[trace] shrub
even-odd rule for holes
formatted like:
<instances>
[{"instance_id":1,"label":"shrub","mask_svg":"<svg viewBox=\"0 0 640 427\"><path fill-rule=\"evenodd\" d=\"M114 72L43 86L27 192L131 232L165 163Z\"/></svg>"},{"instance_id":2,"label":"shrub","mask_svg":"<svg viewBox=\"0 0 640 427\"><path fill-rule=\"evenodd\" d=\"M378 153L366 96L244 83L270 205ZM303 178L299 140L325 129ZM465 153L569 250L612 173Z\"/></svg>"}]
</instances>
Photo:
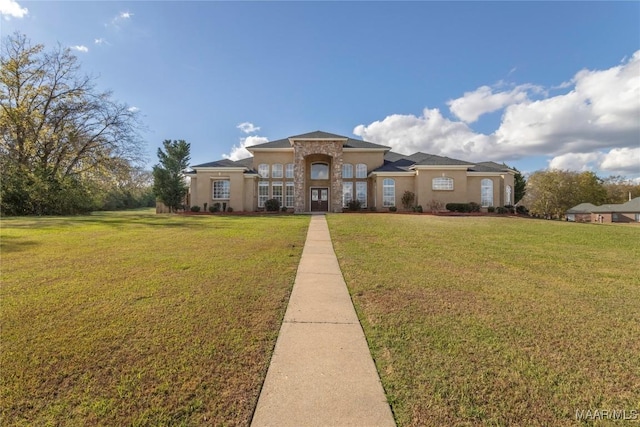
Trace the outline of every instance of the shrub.
<instances>
[{"instance_id":1,"label":"shrub","mask_svg":"<svg viewBox=\"0 0 640 427\"><path fill-rule=\"evenodd\" d=\"M415 200L415 193L412 192L407 190L408 191L405 191L401 199L401 202L403 206L406 210L410 209L414 204Z\"/></svg>"},{"instance_id":2,"label":"shrub","mask_svg":"<svg viewBox=\"0 0 640 427\"><path fill-rule=\"evenodd\" d=\"M375 206L370 206L369 209L369 211L374 212L378 211L377 210Z\"/></svg>"},{"instance_id":3,"label":"shrub","mask_svg":"<svg viewBox=\"0 0 640 427\"><path fill-rule=\"evenodd\" d=\"M191 206L190 211L193 212L200 212L201 209L199 205L198 207L197 205L195 206Z\"/></svg>"},{"instance_id":4,"label":"shrub","mask_svg":"<svg viewBox=\"0 0 640 427\"><path fill-rule=\"evenodd\" d=\"M416 205L418 206L414 206L413 209L414 212L421 213L423 212L423 209L421 205Z\"/></svg>"},{"instance_id":5,"label":"shrub","mask_svg":"<svg viewBox=\"0 0 640 427\"><path fill-rule=\"evenodd\" d=\"M501 206L496 208L496 212L499 214L506 214L508 211L508 209L504 207Z\"/></svg>"},{"instance_id":6,"label":"shrub","mask_svg":"<svg viewBox=\"0 0 640 427\"><path fill-rule=\"evenodd\" d=\"M524 206L522 205L518 205L516 208L516 212L519 214L527 215L529 213L528 209Z\"/></svg>"},{"instance_id":7,"label":"shrub","mask_svg":"<svg viewBox=\"0 0 640 427\"><path fill-rule=\"evenodd\" d=\"M440 211L444 209L444 204L437 200L433 199L428 203L428 207L431 213L436 213Z\"/></svg>"},{"instance_id":8,"label":"shrub","mask_svg":"<svg viewBox=\"0 0 640 427\"><path fill-rule=\"evenodd\" d=\"M203 211L207 211L207 208L208 204L206 201L203 205Z\"/></svg>"},{"instance_id":9,"label":"shrub","mask_svg":"<svg viewBox=\"0 0 640 427\"><path fill-rule=\"evenodd\" d=\"M495 207L491 206L488 207L488 212L490 213L494 213L495 211Z\"/></svg>"},{"instance_id":10,"label":"shrub","mask_svg":"<svg viewBox=\"0 0 640 427\"><path fill-rule=\"evenodd\" d=\"M389 211L391 212L395 212L397 211L397 207L395 206L391 206L390 208L389 206Z\"/></svg>"},{"instance_id":11,"label":"shrub","mask_svg":"<svg viewBox=\"0 0 640 427\"><path fill-rule=\"evenodd\" d=\"M467 203L450 203L446 204L446 209L453 212L458 212L465 213L472 212L472 208L471 204Z\"/></svg>"},{"instance_id":12,"label":"shrub","mask_svg":"<svg viewBox=\"0 0 640 427\"><path fill-rule=\"evenodd\" d=\"M265 206L266 211L272 212L276 212L280 210L280 201L276 199L270 199L266 201L264 206Z\"/></svg>"},{"instance_id":13,"label":"shrub","mask_svg":"<svg viewBox=\"0 0 640 427\"><path fill-rule=\"evenodd\" d=\"M231 213L233 212L233 208L231 206L227 207L227 208L226 212Z\"/></svg>"},{"instance_id":14,"label":"shrub","mask_svg":"<svg viewBox=\"0 0 640 427\"><path fill-rule=\"evenodd\" d=\"M348 209L351 211L357 211L361 210L362 202L359 200L358 200L355 199L348 202Z\"/></svg>"},{"instance_id":15,"label":"shrub","mask_svg":"<svg viewBox=\"0 0 640 427\"><path fill-rule=\"evenodd\" d=\"M281 211L283 212L287 212L288 210L289 209L285 206L282 206Z\"/></svg>"},{"instance_id":16,"label":"shrub","mask_svg":"<svg viewBox=\"0 0 640 427\"><path fill-rule=\"evenodd\" d=\"M515 213L515 207L512 205L505 205L504 207L508 212L512 214Z\"/></svg>"},{"instance_id":17,"label":"shrub","mask_svg":"<svg viewBox=\"0 0 640 427\"><path fill-rule=\"evenodd\" d=\"M218 202L215 203L209 207L209 212L213 213L221 211L220 210L220 203L216 203Z\"/></svg>"},{"instance_id":18,"label":"shrub","mask_svg":"<svg viewBox=\"0 0 640 427\"><path fill-rule=\"evenodd\" d=\"M471 211L472 212L480 212L481 207L480 204L479 204L475 202L471 202L469 203Z\"/></svg>"}]
</instances>

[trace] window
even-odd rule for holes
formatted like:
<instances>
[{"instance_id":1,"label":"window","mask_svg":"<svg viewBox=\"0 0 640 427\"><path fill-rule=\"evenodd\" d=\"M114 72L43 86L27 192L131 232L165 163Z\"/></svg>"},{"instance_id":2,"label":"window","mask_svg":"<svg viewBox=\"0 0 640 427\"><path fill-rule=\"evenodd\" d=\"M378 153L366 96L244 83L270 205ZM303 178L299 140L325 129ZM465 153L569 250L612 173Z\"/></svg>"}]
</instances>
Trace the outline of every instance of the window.
<instances>
[{"instance_id":1,"label":"window","mask_svg":"<svg viewBox=\"0 0 640 427\"><path fill-rule=\"evenodd\" d=\"M438 177L432 179L432 189L435 190L454 190L454 181L452 178L444 177Z\"/></svg>"},{"instance_id":2,"label":"window","mask_svg":"<svg viewBox=\"0 0 640 427\"><path fill-rule=\"evenodd\" d=\"M367 176L367 165L365 164L357 164L356 167L356 178L366 178Z\"/></svg>"},{"instance_id":3,"label":"window","mask_svg":"<svg viewBox=\"0 0 640 427\"><path fill-rule=\"evenodd\" d=\"M353 178L353 168L352 164L346 163L344 163L342 167L342 178L345 179Z\"/></svg>"},{"instance_id":4,"label":"window","mask_svg":"<svg viewBox=\"0 0 640 427\"><path fill-rule=\"evenodd\" d=\"M482 179L481 184L481 206L486 207L493 206L493 181L490 179Z\"/></svg>"},{"instance_id":5,"label":"window","mask_svg":"<svg viewBox=\"0 0 640 427\"><path fill-rule=\"evenodd\" d=\"M261 178L269 178L269 165L267 164L260 164L258 168L258 173Z\"/></svg>"},{"instance_id":6,"label":"window","mask_svg":"<svg viewBox=\"0 0 640 427\"><path fill-rule=\"evenodd\" d=\"M292 163L288 163L290 164L286 164L285 175L286 178L294 178L294 164Z\"/></svg>"},{"instance_id":7,"label":"window","mask_svg":"<svg viewBox=\"0 0 640 427\"><path fill-rule=\"evenodd\" d=\"M283 184L280 180L279 182L273 182L272 185L272 198L278 200L281 207L282 205L283 207Z\"/></svg>"},{"instance_id":8,"label":"window","mask_svg":"<svg viewBox=\"0 0 640 427\"><path fill-rule=\"evenodd\" d=\"M512 205L512 196L511 198L512 191L512 187L509 185L507 185L505 189L505 205Z\"/></svg>"},{"instance_id":9,"label":"window","mask_svg":"<svg viewBox=\"0 0 640 427\"><path fill-rule=\"evenodd\" d=\"M269 185L268 181L259 181L258 184L258 207L263 208L269 196Z\"/></svg>"},{"instance_id":10,"label":"window","mask_svg":"<svg viewBox=\"0 0 640 427\"><path fill-rule=\"evenodd\" d=\"M273 164L272 167L272 177L275 178L283 178L283 165L281 164Z\"/></svg>"},{"instance_id":11,"label":"window","mask_svg":"<svg viewBox=\"0 0 640 427\"><path fill-rule=\"evenodd\" d=\"M323 163L313 163L311 166L311 179L318 180L327 180L329 177L329 169L327 164Z\"/></svg>"},{"instance_id":12,"label":"window","mask_svg":"<svg viewBox=\"0 0 640 427\"><path fill-rule=\"evenodd\" d=\"M383 206L388 207L395 206L395 180L388 178L383 180Z\"/></svg>"},{"instance_id":13,"label":"window","mask_svg":"<svg viewBox=\"0 0 640 427\"><path fill-rule=\"evenodd\" d=\"M353 200L353 182L343 182L343 192L342 196L343 206L348 208L348 204Z\"/></svg>"},{"instance_id":14,"label":"window","mask_svg":"<svg viewBox=\"0 0 640 427\"><path fill-rule=\"evenodd\" d=\"M292 182L286 182L285 193L285 204L283 204L287 207L294 207L295 201L295 199L294 194L295 196L294 183Z\"/></svg>"},{"instance_id":15,"label":"window","mask_svg":"<svg viewBox=\"0 0 640 427\"><path fill-rule=\"evenodd\" d=\"M361 207L366 207L367 205L367 182L356 182L356 199L361 202Z\"/></svg>"},{"instance_id":16,"label":"window","mask_svg":"<svg viewBox=\"0 0 640 427\"><path fill-rule=\"evenodd\" d=\"M215 201L215 199L230 199L230 180L214 180L213 183L213 193L212 197Z\"/></svg>"}]
</instances>

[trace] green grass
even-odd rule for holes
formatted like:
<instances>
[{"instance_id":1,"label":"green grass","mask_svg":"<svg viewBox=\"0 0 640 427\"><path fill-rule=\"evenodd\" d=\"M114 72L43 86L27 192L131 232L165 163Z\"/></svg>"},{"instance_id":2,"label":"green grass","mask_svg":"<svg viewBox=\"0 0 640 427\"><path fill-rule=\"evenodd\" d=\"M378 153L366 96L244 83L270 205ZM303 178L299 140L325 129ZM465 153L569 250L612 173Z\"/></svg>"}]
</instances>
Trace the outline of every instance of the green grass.
<instances>
[{"instance_id":1,"label":"green grass","mask_svg":"<svg viewBox=\"0 0 640 427\"><path fill-rule=\"evenodd\" d=\"M596 225L507 218L444 217L383 214L367 215L329 215L328 219L335 250L399 426L511 426L576 425L576 410L623 410L640 412L640 226Z\"/></svg>"},{"instance_id":2,"label":"green grass","mask_svg":"<svg viewBox=\"0 0 640 427\"><path fill-rule=\"evenodd\" d=\"M303 216L168 216L138 211L55 218L3 218L0 224L2 285L0 289L1 318L0 393L3 426L62 425L248 425L263 381L296 272L309 219Z\"/></svg>"}]
</instances>

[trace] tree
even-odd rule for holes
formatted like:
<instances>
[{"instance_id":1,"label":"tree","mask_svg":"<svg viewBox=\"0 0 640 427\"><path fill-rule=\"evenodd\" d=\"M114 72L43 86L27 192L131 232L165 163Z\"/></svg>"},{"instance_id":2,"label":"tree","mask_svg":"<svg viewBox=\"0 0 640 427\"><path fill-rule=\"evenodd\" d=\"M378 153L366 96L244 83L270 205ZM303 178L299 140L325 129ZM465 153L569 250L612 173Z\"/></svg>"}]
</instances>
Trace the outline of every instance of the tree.
<instances>
[{"instance_id":1,"label":"tree","mask_svg":"<svg viewBox=\"0 0 640 427\"><path fill-rule=\"evenodd\" d=\"M564 170L548 170L535 172L529 176L527 184L527 192L523 201L532 214L547 217L561 217L570 208L578 204L586 202L599 205L606 201L606 190L601 179L592 172L579 172Z\"/></svg>"},{"instance_id":2,"label":"tree","mask_svg":"<svg viewBox=\"0 0 640 427\"><path fill-rule=\"evenodd\" d=\"M174 212L182 205L187 194L188 190L184 177L184 170L187 169L190 158L190 144L183 140L163 140L164 151L159 147L158 152L159 164L155 165L153 169L154 184L153 189L157 198Z\"/></svg>"},{"instance_id":3,"label":"tree","mask_svg":"<svg viewBox=\"0 0 640 427\"><path fill-rule=\"evenodd\" d=\"M515 168L510 168L515 171L514 180L514 204L517 204L521 200L522 200L526 193L526 186L527 182L524 176L519 170Z\"/></svg>"},{"instance_id":4,"label":"tree","mask_svg":"<svg viewBox=\"0 0 640 427\"><path fill-rule=\"evenodd\" d=\"M17 33L3 40L0 62L0 166L2 173L1 207L4 214L66 214L90 210L94 207L93 190L99 179L129 168L141 158L142 143L138 133L140 126L137 113L124 104L113 101L110 92L97 92L93 78L81 75L77 59L70 50L59 47L46 53L42 44L32 46L26 36Z\"/></svg>"},{"instance_id":5,"label":"tree","mask_svg":"<svg viewBox=\"0 0 640 427\"><path fill-rule=\"evenodd\" d=\"M622 176L610 176L604 180L603 184L607 194L607 203L615 204L619 204L627 202L631 196L631 198L640 197L640 183L637 183Z\"/></svg>"}]
</instances>

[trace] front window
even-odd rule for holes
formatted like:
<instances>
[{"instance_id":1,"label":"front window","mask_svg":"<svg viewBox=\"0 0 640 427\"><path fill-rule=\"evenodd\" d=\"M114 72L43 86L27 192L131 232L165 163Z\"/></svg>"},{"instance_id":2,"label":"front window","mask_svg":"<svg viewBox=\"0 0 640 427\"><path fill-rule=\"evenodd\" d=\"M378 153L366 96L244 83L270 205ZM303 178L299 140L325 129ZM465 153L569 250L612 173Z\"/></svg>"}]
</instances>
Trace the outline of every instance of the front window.
<instances>
[{"instance_id":1,"label":"front window","mask_svg":"<svg viewBox=\"0 0 640 427\"><path fill-rule=\"evenodd\" d=\"M367 176L367 165L365 164L357 164L356 167L356 178L366 178Z\"/></svg>"},{"instance_id":2,"label":"front window","mask_svg":"<svg viewBox=\"0 0 640 427\"><path fill-rule=\"evenodd\" d=\"M356 182L356 199L361 202L361 207L366 207L367 205L367 182Z\"/></svg>"},{"instance_id":3,"label":"front window","mask_svg":"<svg viewBox=\"0 0 640 427\"><path fill-rule=\"evenodd\" d=\"M346 163L344 163L342 167L342 178L344 179L348 179L353 178L353 168L352 164Z\"/></svg>"},{"instance_id":4,"label":"front window","mask_svg":"<svg viewBox=\"0 0 640 427\"><path fill-rule=\"evenodd\" d=\"M258 167L258 173L261 178L269 178L269 165L267 164L260 164Z\"/></svg>"},{"instance_id":5,"label":"front window","mask_svg":"<svg viewBox=\"0 0 640 427\"><path fill-rule=\"evenodd\" d=\"M383 207L390 207L395 206L395 180L388 178L383 180Z\"/></svg>"},{"instance_id":6,"label":"front window","mask_svg":"<svg viewBox=\"0 0 640 427\"><path fill-rule=\"evenodd\" d=\"M269 185L268 181L259 181L258 184L258 207L263 208L269 196Z\"/></svg>"},{"instance_id":7,"label":"front window","mask_svg":"<svg viewBox=\"0 0 640 427\"><path fill-rule=\"evenodd\" d=\"M294 195L295 194L294 189L294 183L292 182L288 182L286 183L285 202L285 206L288 207L294 207L295 200Z\"/></svg>"},{"instance_id":8,"label":"front window","mask_svg":"<svg viewBox=\"0 0 640 427\"><path fill-rule=\"evenodd\" d=\"M325 180L329 179L329 166L325 163L313 163L311 166L311 179L316 180Z\"/></svg>"},{"instance_id":9,"label":"front window","mask_svg":"<svg viewBox=\"0 0 640 427\"><path fill-rule=\"evenodd\" d=\"M507 185L505 189L505 204L508 205L512 205L512 196L511 198L512 192L512 187L509 185Z\"/></svg>"},{"instance_id":10,"label":"front window","mask_svg":"<svg viewBox=\"0 0 640 427\"><path fill-rule=\"evenodd\" d=\"M493 181L490 179L482 179L481 184L481 206L486 207L493 206Z\"/></svg>"},{"instance_id":11,"label":"front window","mask_svg":"<svg viewBox=\"0 0 640 427\"><path fill-rule=\"evenodd\" d=\"M228 200L230 197L230 180L214 180L213 183L213 192L212 197L214 200L219 199Z\"/></svg>"},{"instance_id":12,"label":"front window","mask_svg":"<svg viewBox=\"0 0 640 427\"><path fill-rule=\"evenodd\" d=\"M290 164L286 164L285 175L286 178L294 178L294 164L292 163L288 163Z\"/></svg>"},{"instance_id":13,"label":"front window","mask_svg":"<svg viewBox=\"0 0 640 427\"><path fill-rule=\"evenodd\" d=\"M273 164L272 167L272 177L275 178L283 178L283 165L281 164Z\"/></svg>"},{"instance_id":14,"label":"front window","mask_svg":"<svg viewBox=\"0 0 640 427\"><path fill-rule=\"evenodd\" d=\"M283 206L283 183L281 182L273 182L272 185L272 198L278 200L280 206Z\"/></svg>"},{"instance_id":15,"label":"front window","mask_svg":"<svg viewBox=\"0 0 640 427\"><path fill-rule=\"evenodd\" d=\"M432 189L435 190L453 190L454 188L454 181L452 178L444 177L436 177L438 178L433 178L432 183Z\"/></svg>"},{"instance_id":16,"label":"front window","mask_svg":"<svg viewBox=\"0 0 640 427\"><path fill-rule=\"evenodd\" d=\"M343 182L343 206L348 208L348 204L353 200L353 182Z\"/></svg>"}]
</instances>

